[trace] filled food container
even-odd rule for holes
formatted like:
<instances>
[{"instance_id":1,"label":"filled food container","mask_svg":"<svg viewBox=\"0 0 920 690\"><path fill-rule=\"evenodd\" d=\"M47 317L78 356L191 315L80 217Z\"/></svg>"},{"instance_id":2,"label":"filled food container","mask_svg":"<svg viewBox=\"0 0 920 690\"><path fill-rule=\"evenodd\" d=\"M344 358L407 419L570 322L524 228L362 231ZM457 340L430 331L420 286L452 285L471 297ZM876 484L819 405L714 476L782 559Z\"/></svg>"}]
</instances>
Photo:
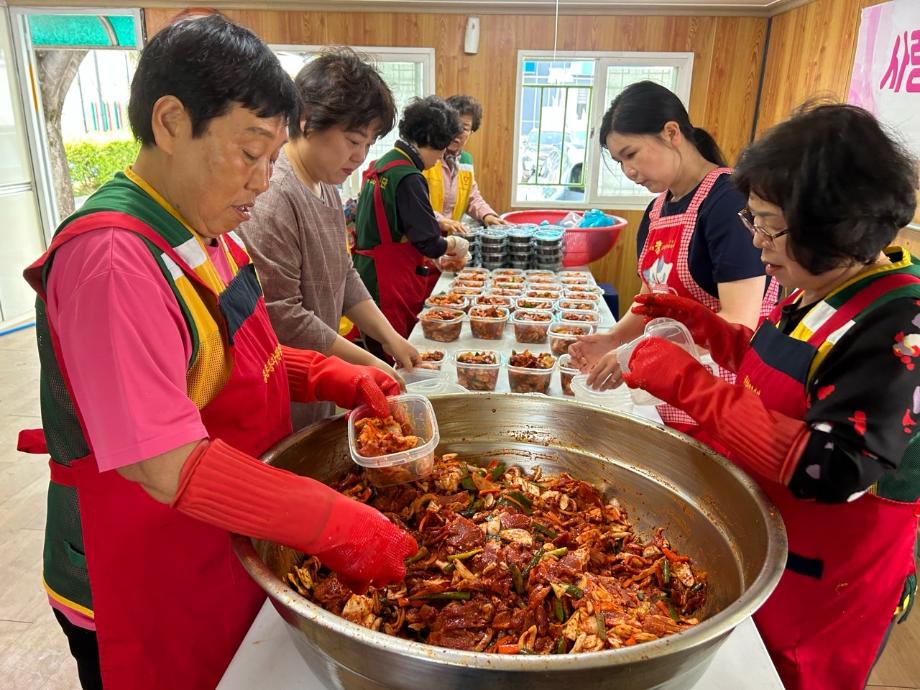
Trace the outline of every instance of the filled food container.
<instances>
[{"instance_id":1,"label":"filled food container","mask_svg":"<svg viewBox=\"0 0 920 690\"><path fill-rule=\"evenodd\" d=\"M517 352L512 350L507 366L509 388L512 393L546 393L549 387L556 360L554 355L547 353L532 353L528 350Z\"/></svg>"},{"instance_id":2,"label":"filled food container","mask_svg":"<svg viewBox=\"0 0 920 690\"><path fill-rule=\"evenodd\" d=\"M485 287L476 287L461 285L457 286L452 286L449 291L462 295L473 296L485 293Z\"/></svg>"},{"instance_id":3,"label":"filled food container","mask_svg":"<svg viewBox=\"0 0 920 690\"><path fill-rule=\"evenodd\" d=\"M443 308L436 308L423 311L419 318L424 336L429 339L440 342L451 342L458 339L461 331L464 314L462 310Z\"/></svg>"},{"instance_id":4,"label":"filled food container","mask_svg":"<svg viewBox=\"0 0 920 690\"><path fill-rule=\"evenodd\" d=\"M492 295L512 297L517 297L521 295L522 291L519 286L504 288L506 287L497 287L493 286L489 293Z\"/></svg>"},{"instance_id":5,"label":"filled food container","mask_svg":"<svg viewBox=\"0 0 920 690\"><path fill-rule=\"evenodd\" d=\"M471 332L475 338L493 340L499 340L503 337L510 311L508 307L481 305L473 307L469 310L469 316Z\"/></svg>"},{"instance_id":6,"label":"filled food container","mask_svg":"<svg viewBox=\"0 0 920 690\"><path fill-rule=\"evenodd\" d=\"M563 394L566 396L574 396L572 388L572 381L575 376L579 374L578 368L573 365L569 354L563 354L558 361L558 367L560 375L560 382Z\"/></svg>"},{"instance_id":7,"label":"filled food container","mask_svg":"<svg viewBox=\"0 0 920 690\"><path fill-rule=\"evenodd\" d=\"M528 275L527 280L528 284L535 286L550 284L557 286L562 285L555 273L547 272L536 272Z\"/></svg>"},{"instance_id":8,"label":"filled food container","mask_svg":"<svg viewBox=\"0 0 920 690\"><path fill-rule=\"evenodd\" d=\"M539 286L533 286L524 291L523 296L530 298L547 299L555 300L559 299L562 293L562 289L558 287L546 285Z\"/></svg>"},{"instance_id":9,"label":"filled food container","mask_svg":"<svg viewBox=\"0 0 920 690\"><path fill-rule=\"evenodd\" d=\"M457 272L462 270L466 265L469 257L468 255L458 256L444 254L437 261L438 268L443 272Z\"/></svg>"},{"instance_id":10,"label":"filled food container","mask_svg":"<svg viewBox=\"0 0 920 690\"><path fill-rule=\"evenodd\" d=\"M452 282L452 287L461 287L484 288L488 284L486 280L481 278L463 279L457 278Z\"/></svg>"},{"instance_id":11,"label":"filled food container","mask_svg":"<svg viewBox=\"0 0 920 690\"><path fill-rule=\"evenodd\" d=\"M526 274L523 270L512 268L499 268L491 272L491 276L493 280L498 281L504 280L508 276L523 276Z\"/></svg>"},{"instance_id":12,"label":"filled food container","mask_svg":"<svg viewBox=\"0 0 920 690\"><path fill-rule=\"evenodd\" d=\"M511 311L514 307L514 297L509 295L503 295L492 292L491 293L477 296L473 298L473 305L482 305L501 306L506 307Z\"/></svg>"},{"instance_id":13,"label":"filled food container","mask_svg":"<svg viewBox=\"0 0 920 690\"><path fill-rule=\"evenodd\" d=\"M594 292L586 292L579 289L566 289L563 294L565 299L569 300L586 301L590 301L596 303L600 301L601 295Z\"/></svg>"},{"instance_id":14,"label":"filled food container","mask_svg":"<svg viewBox=\"0 0 920 690\"><path fill-rule=\"evenodd\" d=\"M419 351L421 361L416 365L416 369L428 369L441 371L443 363L449 361L449 357L444 351L438 350L429 350L425 351Z\"/></svg>"},{"instance_id":15,"label":"filled food container","mask_svg":"<svg viewBox=\"0 0 920 690\"><path fill-rule=\"evenodd\" d=\"M461 310L465 310L468 306L468 297L456 292L440 292L442 293L433 294L428 297L425 303L425 308L437 308L441 307L450 308Z\"/></svg>"},{"instance_id":16,"label":"filled food container","mask_svg":"<svg viewBox=\"0 0 920 690\"><path fill-rule=\"evenodd\" d=\"M585 324L570 324L557 322L550 325L548 336L551 353L557 356L568 354L568 350L572 343L576 342L578 337L591 334L594 330L593 325Z\"/></svg>"},{"instance_id":17,"label":"filled food container","mask_svg":"<svg viewBox=\"0 0 920 690\"><path fill-rule=\"evenodd\" d=\"M548 310L527 310L519 309L514 312L511 320L517 342L528 344L537 344L546 342L548 330L553 318L553 312Z\"/></svg>"},{"instance_id":18,"label":"filled food container","mask_svg":"<svg viewBox=\"0 0 920 690\"><path fill-rule=\"evenodd\" d=\"M431 403L425 397L415 394L406 394L387 398L390 409L390 416L384 419L374 417L366 404L356 408L348 417L348 437L351 456L355 463L366 468L369 480L378 486L388 486L416 480L424 477L431 472L434 464L434 452L440 440L437 423Z\"/></svg>"},{"instance_id":19,"label":"filled food container","mask_svg":"<svg viewBox=\"0 0 920 690\"><path fill-rule=\"evenodd\" d=\"M587 300L578 300L563 298L557 302L557 308L561 311L598 311L598 306L595 301Z\"/></svg>"},{"instance_id":20,"label":"filled food container","mask_svg":"<svg viewBox=\"0 0 920 690\"><path fill-rule=\"evenodd\" d=\"M555 306L555 300L551 299L546 299L527 297L518 297L515 301L515 309L532 309L550 311L554 310Z\"/></svg>"},{"instance_id":21,"label":"filled food container","mask_svg":"<svg viewBox=\"0 0 920 690\"><path fill-rule=\"evenodd\" d=\"M457 382L467 390L476 391L495 391L497 384L501 364L499 352L490 350L470 350L456 353L455 360L455 365L457 376Z\"/></svg>"},{"instance_id":22,"label":"filled food container","mask_svg":"<svg viewBox=\"0 0 920 690\"><path fill-rule=\"evenodd\" d=\"M565 323L590 324L598 325L599 319L598 312L594 311L560 311L560 320Z\"/></svg>"},{"instance_id":23,"label":"filled food container","mask_svg":"<svg viewBox=\"0 0 920 690\"><path fill-rule=\"evenodd\" d=\"M627 413L633 412L633 404L630 394L630 389L624 384L612 389L601 391L590 388L587 384L587 375L579 374L572 379L571 389L576 400L601 406L611 410Z\"/></svg>"}]
</instances>

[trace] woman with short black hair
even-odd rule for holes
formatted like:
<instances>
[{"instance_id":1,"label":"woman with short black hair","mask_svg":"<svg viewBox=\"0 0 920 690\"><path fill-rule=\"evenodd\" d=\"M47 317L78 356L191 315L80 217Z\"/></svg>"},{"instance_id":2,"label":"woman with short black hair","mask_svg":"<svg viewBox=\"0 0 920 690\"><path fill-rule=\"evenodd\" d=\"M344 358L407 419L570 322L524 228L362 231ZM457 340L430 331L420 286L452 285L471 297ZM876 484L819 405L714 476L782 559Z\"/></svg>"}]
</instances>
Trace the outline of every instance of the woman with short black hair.
<instances>
[{"instance_id":1,"label":"woman with short black hair","mask_svg":"<svg viewBox=\"0 0 920 690\"><path fill-rule=\"evenodd\" d=\"M600 125L600 144L629 179L659 195L648 207L638 229L638 272L642 282L640 294L667 292L690 298L726 319L753 328L775 303L778 289L764 275L764 269L737 214L744 206L744 196L730 183L730 171L717 144L706 131L691 124L688 113L676 94L655 82L645 81L632 84L613 100ZM588 375L588 385L605 388L621 385L620 371L614 349L640 336L645 323L628 312L608 333L581 337L571 348L573 359ZM662 420L673 428L696 435L699 429L689 416L665 404L657 407ZM719 372L728 381L734 380L730 372Z\"/></svg>"},{"instance_id":2,"label":"woman with short black hair","mask_svg":"<svg viewBox=\"0 0 920 690\"><path fill-rule=\"evenodd\" d=\"M468 255L468 241L456 235L443 238L429 199L428 186L421 172L437 163L450 143L463 130L458 113L438 96L413 99L406 107L399 123L400 138L393 149L372 164L366 174L356 213L356 244L353 258L355 267L382 311L399 334L407 338L433 285L431 279L437 270L431 260L446 254L460 258ZM379 356L387 356L381 347L370 338L370 349Z\"/></svg>"},{"instance_id":3,"label":"woman with short black hair","mask_svg":"<svg viewBox=\"0 0 920 690\"><path fill-rule=\"evenodd\" d=\"M446 234L457 232L464 234L466 230L460 221L465 214L486 225L501 225L506 223L483 198L475 178L473 157L465 148L470 136L480 128L483 113L482 106L477 100L467 95L452 95L445 101L458 112L463 129L460 134L451 141L440 161L423 172L428 183L430 200L442 231Z\"/></svg>"},{"instance_id":4,"label":"woman with short black hair","mask_svg":"<svg viewBox=\"0 0 920 690\"><path fill-rule=\"evenodd\" d=\"M765 489L784 519L789 539L789 556L781 583L755 618L787 689L862 689L894 623L904 619L916 590L915 551L920 503L920 447L916 441L920 407L920 266L905 249L889 245L914 215L918 182L915 163L865 110L844 104L805 108L746 149L733 178L749 200L741 214L770 276L792 292L755 331L727 322L695 302L671 295L641 295L633 312L641 316L678 318L721 365L737 373L737 385L718 380L682 349L656 338L639 344L630 360L626 381L686 411Z\"/></svg>"},{"instance_id":5,"label":"woman with short black hair","mask_svg":"<svg viewBox=\"0 0 920 690\"><path fill-rule=\"evenodd\" d=\"M419 357L417 351L395 331L372 299L354 268L346 246L346 225L338 188L365 160L371 145L393 128L396 113L392 94L376 68L348 47L326 49L300 69L295 81L301 104L300 117L289 125L290 141L285 145L274 166L270 186L253 209L252 216L239 230L252 254L261 279L271 320L282 344L319 351L355 364L374 366L396 377L388 364L346 339L339 327L343 315L365 335L382 344L383 349L404 367L412 367ZM295 430L334 414L335 406L327 402L291 403Z\"/></svg>"}]
</instances>

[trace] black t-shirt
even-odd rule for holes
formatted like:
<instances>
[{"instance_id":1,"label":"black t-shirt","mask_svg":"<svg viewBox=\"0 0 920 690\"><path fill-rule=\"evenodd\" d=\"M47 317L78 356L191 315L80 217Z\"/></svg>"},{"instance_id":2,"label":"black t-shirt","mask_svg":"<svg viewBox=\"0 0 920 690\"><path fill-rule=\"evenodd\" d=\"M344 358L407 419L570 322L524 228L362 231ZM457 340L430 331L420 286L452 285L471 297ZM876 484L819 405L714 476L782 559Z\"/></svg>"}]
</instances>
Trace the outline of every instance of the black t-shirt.
<instances>
[{"instance_id":1,"label":"black t-shirt","mask_svg":"<svg viewBox=\"0 0 920 690\"><path fill-rule=\"evenodd\" d=\"M736 214L746 206L746 198L732 184L728 175L722 175L717 179L708 195L702 202L698 211L697 225L689 246L688 259L690 274L700 287L714 297L718 297L717 283L726 283L765 275L763 264L760 259L760 251L753 246L750 233ZM662 217L680 214L687 210L695 193L695 189L676 202L670 202L670 191L662 209ZM640 254L648 235L651 209L654 201L647 208L638 229L637 246Z\"/></svg>"}]
</instances>

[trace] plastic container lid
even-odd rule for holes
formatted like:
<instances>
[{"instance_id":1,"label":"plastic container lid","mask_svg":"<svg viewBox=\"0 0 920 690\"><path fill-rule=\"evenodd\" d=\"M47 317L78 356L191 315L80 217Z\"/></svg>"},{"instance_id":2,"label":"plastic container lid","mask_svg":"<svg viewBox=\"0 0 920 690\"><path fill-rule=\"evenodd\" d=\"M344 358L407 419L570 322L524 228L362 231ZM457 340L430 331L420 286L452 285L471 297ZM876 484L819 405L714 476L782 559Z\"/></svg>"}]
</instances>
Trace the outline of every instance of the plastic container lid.
<instances>
[{"instance_id":1,"label":"plastic container lid","mask_svg":"<svg viewBox=\"0 0 920 690\"><path fill-rule=\"evenodd\" d=\"M591 389L587 384L587 374L577 374L572 380L571 385L572 391L576 400L601 406L607 409L625 412L632 412L634 403L632 399L630 390L625 384L613 389L602 391Z\"/></svg>"},{"instance_id":2,"label":"plastic container lid","mask_svg":"<svg viewBox=\"0 0 920 690\"><path fill-rule=\"evenodd\" d=\"M427 398L421 395L408 393L387 398L391 413L396 419L407 422L411 427L414 435L418 436L420 441L418 446L408 450L375 457L367 457L360 454L356 449L357 435L355 422L372 415L367 405L360 406L352 411L348 418L348 435L350 452L353 462L368 469L368 478L379 486L383 486L414 481L430 473L434 465L434 452L440 440L438 427L433 408Z\"/></svg>"},{"instance_id":3,"label":"plastic container lid","mask_svg":"<svg viewBox=\"0 0 920 690\"><path fill-rule=\"evenodd\" d=\"M406 388L408 393L425 396L437 395L455 393L462 393L467 391L463 387L442 377L426 380L422 380L411 383L407 383Z\"/></svg>"}]
</instances>

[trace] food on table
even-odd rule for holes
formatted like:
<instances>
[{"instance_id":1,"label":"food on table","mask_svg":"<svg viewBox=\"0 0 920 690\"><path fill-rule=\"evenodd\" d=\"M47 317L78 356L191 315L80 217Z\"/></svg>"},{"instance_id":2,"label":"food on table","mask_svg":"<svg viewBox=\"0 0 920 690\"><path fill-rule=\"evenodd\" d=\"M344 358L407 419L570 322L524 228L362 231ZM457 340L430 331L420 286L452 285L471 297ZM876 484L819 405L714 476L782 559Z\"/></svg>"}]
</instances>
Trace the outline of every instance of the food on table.
<instances>
[{"instance_id":1,"label":"food on table","mask_svg":"<svg viewBox=\"0 0 920 690\"><path fill-rule=\"evenodd\" d=\"M558 301L558 306L560 310L596 311L596 305L590 302L581 301L569 299L564 299Z\"/></svg>"},{"instance_id":2,"label":"food on table","mask_svg":"<svg viewBox=\"0 0 920 690\"><path fill-rule=\"evenodd\" d=\"M500 268L492 271L492 277L498 280L500 276L517 275L524 275L524 273L521 269L507 268Z\"/></svg>"},{"instance_id":3,"label":"food on table","mask_svg":"<svg viewBox=\"0 0 920 690\"><path fill-rule=\"evenodd\" d=\"M461 294L454 292L441 292L441 293L430 295L426 301L426 306L431 307L451 307L459 309L463 309L467 303L467 297Z\"/></svg>"},{"instance_id":4,"label":"food on table","mask_svg":"<svg viewBox=\"0 0 920 690\"><path fill-rule=\"evenodd\" d=\"M506 290L514 290L519 294L523 292L524 288L523 284L515 283L511 282L507 282L503 280L500 280L493 283L493 288L497 289Z\"/></svg>"},{"instance_id":5,"label":"food on table","mask_svg":"<svg viewBox=\"0 0 920 690\"><path fill-rule=\"evenodd\" d=\"M529 298L548 299L554 300L558 298L562 291L542 288L540 289L532 289L525 292L524 296Z\"/></svg>"},{"instance_id":6,"label":"food on table","mask_svg":"<svg viewBox=\"0 0 920 690\"><path fill-rule=\"evenodd\" d=\"M416 368L440 370L444 360L444 352L439 350L434 350L430 351L420 351L420 362L416 364Z\"/></svg>"},{"instance_id":7,"label":"food on table","mask_svg":"<svg viewBox=\"0 0 920 690\"><path fill-rule=\"evenodd\" d=\"M516 287L512 288L506 288L492 286L491 295L508 296L515 297L521 295L522 290Z\"/></svg>"},{"instance_id":8,"label":"food on table","mask_svg":"<svg viewBox=\"0 0 920 690\"><path fill-rule=\"evenodd\" d=\"M463 312L459 310L443 308L434 308L424 312L419 316L423 333L426 338L440 342L450 342L459 338L463 317Z\"/></svg>"},{"instance_id":9,"label":"food on table","mask_svg":"<svg viewBox=\"0 0 920 690\"><path fill-rule=\"evenodd\" d=\"M459 278L453 281L452 286L457 287L464 287L483 288L485 285L485 280L479 279L459 279Z\"/></svg>"},{"instance_id":10,"label":"food on table","mask_svg":"<svg viewBox=\"0 0 920 690\"><path fill-rule=\"evenodd\" d=\"M503 306L511 308L513 304L512 296L493 294L475 296L474 301L474 305L488 305Z\"/></svg>"},{"instance_id":11,"label":"food on table","mask_svg":"<svg viewBox=\"0 0 920 690\"><path fill-rule=\"evenodd\" d=\"M565 298L573 300L588 301L596 302L600 300L600 295L596 293L567 290L565 293Z\"/></svg>"},{"instance_id":12,"label":"food on table","mask_svg":"<svg viewBox=\"0 0 920 690\"><path fill-rule=\"evenodd\" d=\"M593 311L561 311L561 321L589 323L597 323L598 319L597 313Z\"/></svg>"},{"instance_id":13,"label":"food on table","mask_svg":"<svg viewBox=\"0 0 920 690\"><path fill-rule=\"evenodd\" d=\"M474 337L482 339L497 340L502 339L510 310L506 307L484 305L471 308L469 312L471 333Z\"/></svg>"},{"instance_id":14,"label":"food on table","mask_svg":"<svg viewBox=\"0 0 920 690\"><path fill-rule=\"evenodd\" d=\"M558 278L559 282L565 285L585 285L590 284L590 280L586 277L580 276L571 276L563 275Z\"/></svg>"},{"instance_id":15,"label":"food on table","mask_svg":"<svg viewBox=\"0 0 920 690\"><path fill-rule=\"evenodd\" d=\"M493 351L467 351L456 354L456 360L457 380L459 384L468 390L481 391L494 391L497 385L500 367L500 361L497 353Z\"/></svg>"},{"instance_id":16,"label":"food on table","mask_svg":"<svg viewBox=\"0 0 920 690\"><path fill-rule=\"evenodd\" d=\"M508 379L511 392L516 393L522 393L537 392L545 394L548 389L556 357L548 353L533 354L528 350L519 353L513 350L508 362Z\"/></svg>"},{"instance_id":17,"label":"food on table","mask_svg":"<svg viewBox=\"0 0 920 690\"><path fill-rule=\"evenodd\" d=\"M572 654L627 647L686 631L699 623L709 595L708 577L691 558L674 547L660 527L642 536L618 499L605 497L597 488L566 473L544 475L539 465L529 473L493 459L479 466L451 452L436 459L431 474L422 480L384 488L371 487L364 469L351 471L334 484L334 488L397 519L418 541L420 550L406 561L408 572L403 582L355 594L314 556L306 556L286 574L292 588L321 607L358 625L394 636L452 649L507 654Z\"/></svg>"},{"instance_id":18,"label":"food on table","mask_svg":"<svg viewBox=\"0 0 920 690\"><path fill-rule=\"evenodd\" d=\"M531 274L528 278L529 283L534 284L542 284L547 283L554 284L559 283L559 280L555 274Z\"/></svg>"},{"instance_id":19,"label":"food on table","mask_svg":"<svg viewBox=\"0 0 920 690\"><path fill-rule=\"evenodd\" d=\"M420 440L418 436L412 434L412 427L407 423L398 421L391 415L385 418L375 417L365 417L355 422L355 429L357 433L356 448L359 454L365 457L378 457L408 450L416 447Z\"/></svg>"},{"instance_id":20,"label":"food on table","mask_svg":"<svg viewBox=\"0 0 920 690\"><path fill-rule=\"evenodd\" d=\"M484 291L484 287L476 287L464 285L454 285L451 287L451 291L462 295L479 295Z\"/></svg>"},{"instance_id":21,"label":"food on table","mask_svg":"<svg viewBox=\"0 0 920 690\"><path fill-rule=\"evenodd\" d=\"M572 387L572 380L574 376L578 375L579 371L576 367L572 366L570 356L568 354L561 356L558 362L559 367L561 388L564 396L575 396Z\"/></svg>"},{"instance_id":22,"label":"food on table","mask_svg":"<svg viewBox=\"0 0 920 690\"><path fill-rule=\"evenodd\" d=\"M555 301L551 299L542 299L522 297L516 300L516 307L520 309L528 309L551 310L554 308Z\"/></svg>"},{"instance_id":23,"label":"food on table","mask_svg":"<svg viewBox=\"0 0 920 690\"><path fill-rule=\"evenodd\" d=\"M466 255L462 256L457 256L445 255L439 258L438 263L440 270L444 272L457 272L463 270L468 258Z\"/></svg>"},{"instance_id":24,"label":"food on table","mask_svg":"<svg viewBox=\"0 0 920 690\"><path fill-rule=\"evenodd\" d=\"M494 280L498 282L510 284L517 284L521 285L526 281L525 276L521 275L513 274L504 274L500 275L494 276Z\"/></svg>"},{"instance_id":25,"label":"food on table","mask_svg":"<svg viewBox=\"0 0 920 690\"><path fill-rule=\"evenodd\" d=\"M518 309L514 314L512 321L517 342L531 344L542 343L546 341L547 334L553 315L552 311Z\"/></svg>"},{"instance_id":26,"label":"food on table","mask_svg":"<svg viewBox=\"0 0 920 690\"><path fill-rule=\"evenodd\" d=\"M576 341L578 336L587 335L593 331L590 326L573 325L560 323L556 323L551 326L548 333L550 349L553 354L559 356L567 354L570 345Z\"/></svg>"}]
</instances>

